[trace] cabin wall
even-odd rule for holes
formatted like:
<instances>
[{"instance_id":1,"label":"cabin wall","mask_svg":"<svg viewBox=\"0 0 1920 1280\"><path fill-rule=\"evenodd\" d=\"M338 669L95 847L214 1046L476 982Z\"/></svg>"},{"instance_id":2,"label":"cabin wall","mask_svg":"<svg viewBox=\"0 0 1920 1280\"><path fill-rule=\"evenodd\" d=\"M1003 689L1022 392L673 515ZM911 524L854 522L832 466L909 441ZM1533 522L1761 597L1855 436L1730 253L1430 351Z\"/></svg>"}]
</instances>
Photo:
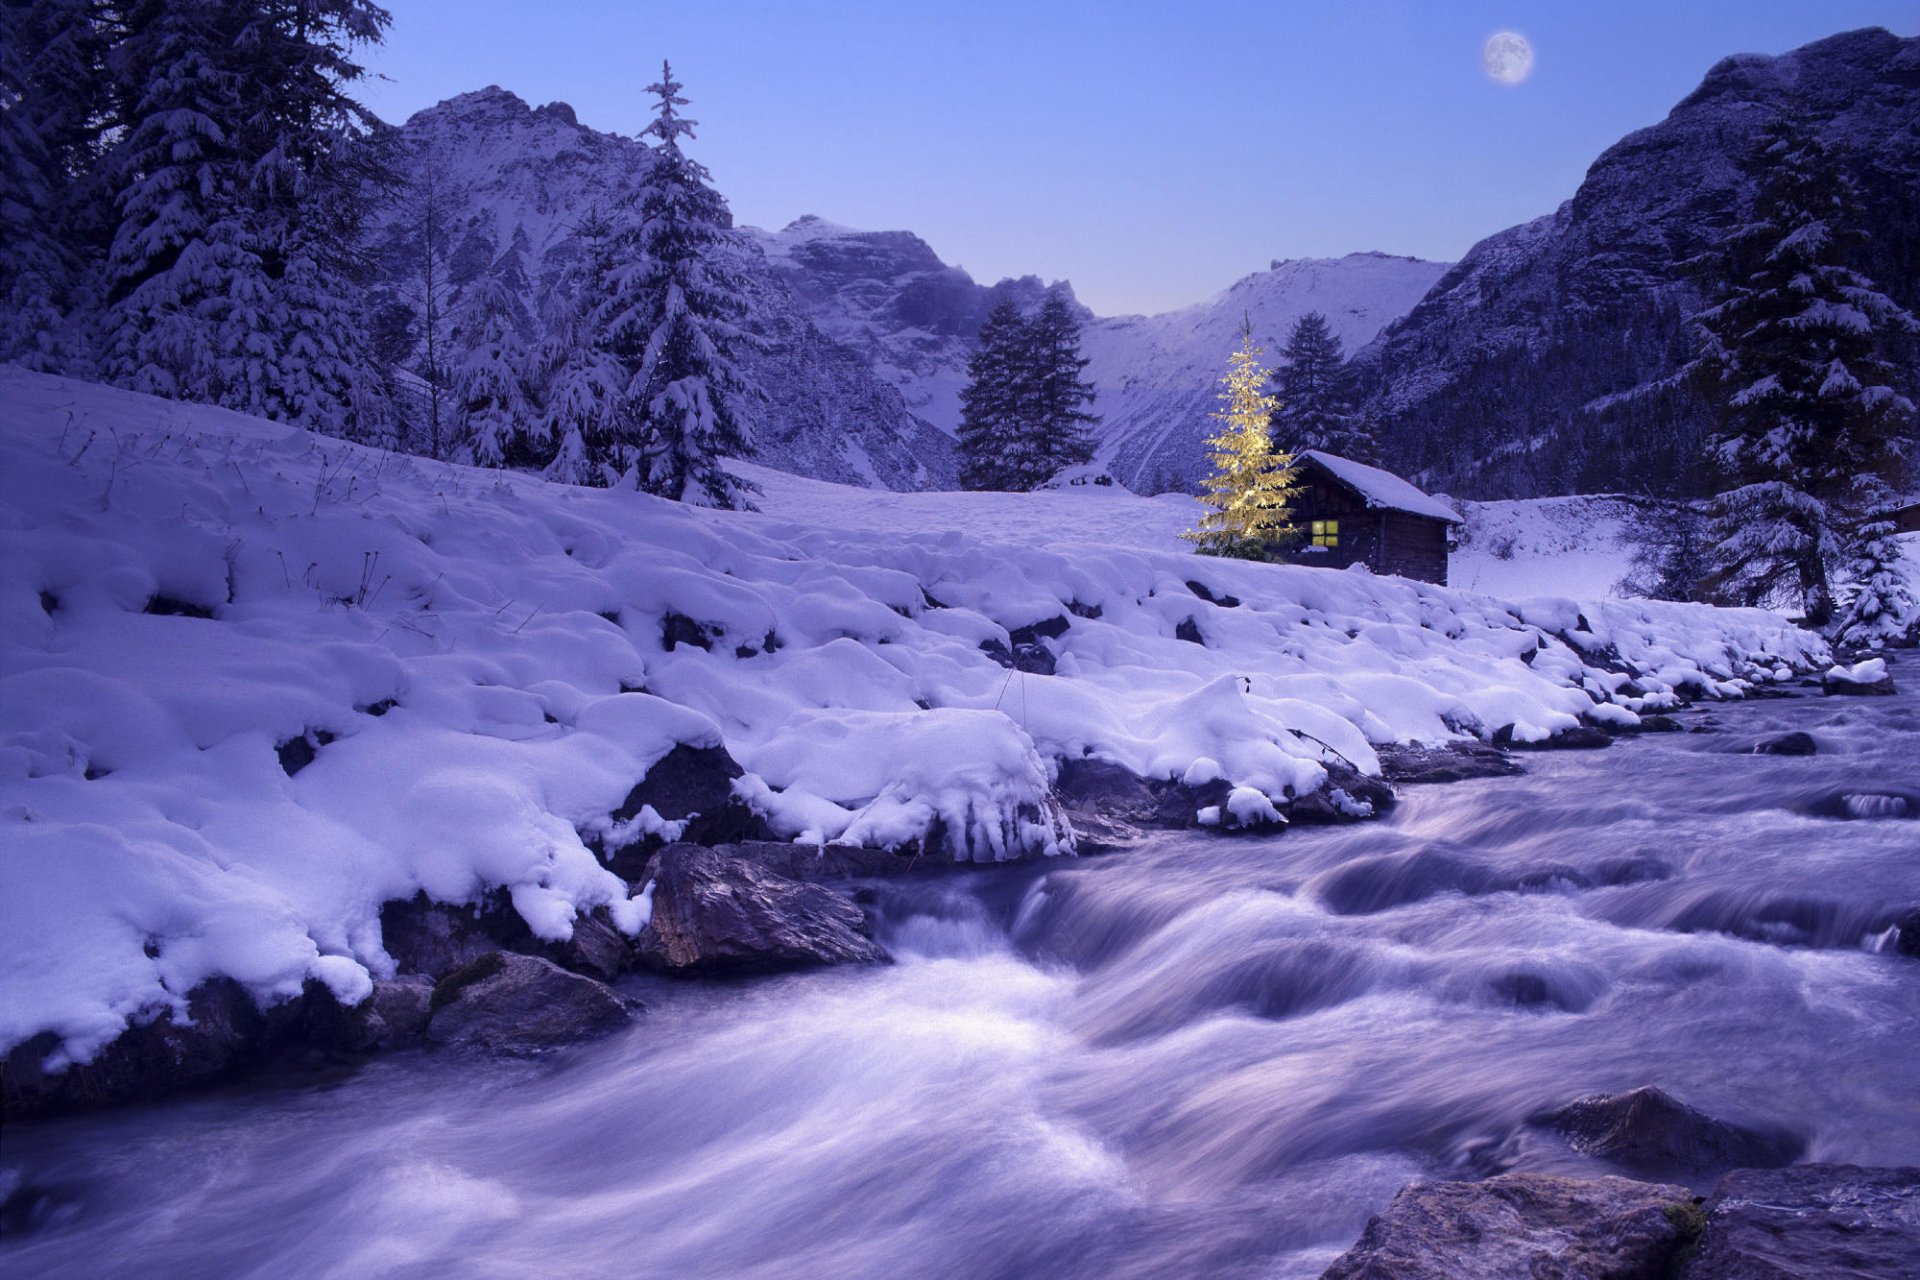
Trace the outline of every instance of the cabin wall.
<instances>
[{"instance_id":1,"label":"cabin wall","mask_svg":"<svg viewBox=\"0 0 1920 1280\"><path fill-rule=\"evenodd\" d=\"M1290 557L1295 563L1340 569L1363 561L1373 572L1403 576L1445 585L1448 569L1448 527L1444 522L1412 514L1368 509L1358 493L1317 473L1302 475L1302 489L1295 502L1295 519L1303 532ZM1320 520L1339 521L1338 545L1331 547L1311 547L1311 522Z\"/></svg>"}]
</instances>

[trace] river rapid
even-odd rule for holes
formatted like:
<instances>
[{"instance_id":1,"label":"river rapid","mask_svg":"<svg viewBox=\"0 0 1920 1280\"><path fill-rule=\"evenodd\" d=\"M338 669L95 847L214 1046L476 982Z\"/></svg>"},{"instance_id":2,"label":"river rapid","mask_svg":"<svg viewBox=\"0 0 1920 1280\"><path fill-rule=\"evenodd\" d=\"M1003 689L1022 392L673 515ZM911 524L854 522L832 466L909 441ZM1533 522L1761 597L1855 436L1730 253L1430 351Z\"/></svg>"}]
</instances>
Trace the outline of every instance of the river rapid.
<instances>
[{"instance_id":1,"label":"river rapid","mask_svg":"<svg viewBox=\"0 0 1920 1280\"><path fill-rule=\"evenodd\" d=\"M0 1156L0 1194L28 1186L0 1235L0 1274L24 1276L263 1277L1315 1277L1408 1180L1530 1169L1589 1176L1616 1171L1573 1153L1526 1117L1584 1094L1655 1084L1717 1117L1797 1129L1812 1160L1920 1164L1920 962L1875 949L1889 919L1920 904L1920 698L1890 698L1792 698L1703 708L1681 718L1713 732L1649 736L1600 751L1528 755L1528 776L1402 789L1402 802L1384 821L1259 838L1176 834L1124 855L876 884L882 938L899 963L741 983L627 982L652 1012L624 1034L532 1062L407 1053L316 1082L266 1084L9 1129ZM1811 758L1751 754L1755 743L1796 728L1817 740Z\"/></svg>"}]
</instances>

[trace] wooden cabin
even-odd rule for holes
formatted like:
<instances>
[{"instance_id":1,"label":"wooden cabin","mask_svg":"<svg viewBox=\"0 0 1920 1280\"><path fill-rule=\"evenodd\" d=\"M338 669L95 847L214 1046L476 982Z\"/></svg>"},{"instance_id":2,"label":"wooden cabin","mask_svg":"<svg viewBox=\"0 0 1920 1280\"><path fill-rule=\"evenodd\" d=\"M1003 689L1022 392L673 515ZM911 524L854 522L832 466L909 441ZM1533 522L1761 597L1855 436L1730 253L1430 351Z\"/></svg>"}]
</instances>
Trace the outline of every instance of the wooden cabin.
<instances>
[{"instance_id":1,"label":"wooden cabin","mask_svg":"<svg viewBox=\"0 0 1920 1280\"><path fill-rule=\"evenodd\" d=\"M1882 519L1892 522L1897 533L1913 533L1920 532L1920 501L1911 501L1902 505L1893 507L1875 515L1874 519Z\"/></svg>"},{"instance_id":2,"label":"wooden cabin","mask_svg":"<svg viewBox=\"0 0 1920 1280\"><path fill-rule=\"evenodd\" d=\"M1299 494L1293 507L1302 536L1290 554L1297 563L1340 568L1362 562L1375 573L1398 575L1443 585L1447 582L1449 552L1454 528L1464 523L1449 507L1392 473L1325 452L1312 450L1297 454Z\"/></svg>"}]
</instances>

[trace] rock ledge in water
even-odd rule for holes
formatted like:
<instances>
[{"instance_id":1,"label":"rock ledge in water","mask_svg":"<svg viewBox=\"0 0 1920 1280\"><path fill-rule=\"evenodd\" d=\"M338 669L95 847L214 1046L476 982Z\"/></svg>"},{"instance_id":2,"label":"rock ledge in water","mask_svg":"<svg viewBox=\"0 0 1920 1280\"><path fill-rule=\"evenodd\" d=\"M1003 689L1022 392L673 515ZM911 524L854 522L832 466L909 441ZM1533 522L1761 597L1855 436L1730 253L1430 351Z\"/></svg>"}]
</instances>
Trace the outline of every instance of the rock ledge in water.
<instances>
[{"instance_id":1,"label":"rock ledge in water","mask_svg":"<svg viewBox=\"0 0 1920 1280\"><path fill-rule=\"evenodd\" d=\"M550 1048L616 1029L645 1008L598 982L563 969L544 958L493 951L443 979L433 990L427 1038L442 1043L497 1050L518 1050Z\"/></svg>"},{"instance_id":2,"label":"rock ledge in water","mask_svg":"<svg viewBox=\"0 0 1920 1280\"><path fill-rule=\"evenodd\" d=\"M645 877L654 883L652 920L634 944L640 962L670 973L764 973L834 964L884 962L890 957L873 941L867 913L845 893L778 873L742 849L673 843L652 856Z\"/></svg>"},{"instance_id":3,"label":"rock ledge in water","mask_svg":"<svg viewBox=\"0 0 1920 1280\"><path fill-rule=\"evenodd\" d=\"M1725 1176L1705 1205L1706 1219L1698 1253L1685 1271L1688 1280L1788 1280L1799 1277L1848 1277L1854 1280L1911 1280L1920 1270L1920 1168L1870 1168L1842 1165L1811 1164L1778 1169L1736 1171Z\"/></svg>"},{"instance_id":4,"label":"rock ledge in water","mask_svg":"<svg viewBox=\"0 0 1920 1280\"><path fill-rule=\"evenodd\" d=\"M1788 1131L1742 1127L1716 1118L1686 1104L1655 1087L1641 1087L1622 1094L1585 1096L1544 1115L1543 1121L1566 1137L1576 1152L1609 1160L1634 1171L1656 1175L1694 1178L1746 1167L1775 1167L1791 1163L1804 1151L1804 1139Z\"/></svg>"},{"instance_id":5,"label":"rock ledge in water","mask_svg":"<svg viewBox=\"0 0 1920 1280\"><path fill-rule=\"evenodd\" d=\"M1417 1183L1402 1189L1388 1207L1369 1221L1359 1241L1324 1272L1322 1280L1537 1280L1635 1280L1662 1275L1691 1240L1692 1193L1685 1188L1612 1177L1588 1180L1522 1173L1475 1182Z\"/></svg>"}]
</instances>

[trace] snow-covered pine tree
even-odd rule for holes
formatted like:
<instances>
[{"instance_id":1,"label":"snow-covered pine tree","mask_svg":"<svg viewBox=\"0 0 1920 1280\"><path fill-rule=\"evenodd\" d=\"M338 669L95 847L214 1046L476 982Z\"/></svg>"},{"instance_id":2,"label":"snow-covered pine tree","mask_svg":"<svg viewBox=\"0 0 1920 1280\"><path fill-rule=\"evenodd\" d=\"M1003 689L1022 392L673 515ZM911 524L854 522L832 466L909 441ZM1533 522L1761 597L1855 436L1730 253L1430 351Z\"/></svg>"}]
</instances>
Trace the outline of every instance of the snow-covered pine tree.
<instances>
[{"instance_id":1,"label":"snow-covered pine tree","mask_svg":"<svg viewBox=\"0 0 1920 1280\"><path fill-rule=\"evenodd\" d=\"M106 58L113 26L100 0L10 0L0 5L0 359L39 370L88 372L85 346L77 325L88 277L101 247L102 226L87 196L100 147L110 97Z\"/></svg>"},{"instance_id":2,"label":"snow-covered pine tree","mask_svg":"<svg viewBox=\"0 0 1920 1280\"><path fill-rule=\"evenodd\" d=\"M344 90L362 71L350 56L353 45L379 39L388 15L367 0L133 0L122 13L126 36L113 52L124 130L103 168L118 216L108 261L102 336L102 367L112 381L164 395L215 403L338 434L369 437L382 425L354 278L358 242L378 153L366 140L374 121Z\"/></svg>"},{"instance_id":3,"label":"snow-covered pine tree","mask_svg":"<svg viewBox=\"0 0 1920 1280\"><path fill-rule=\"evenodd\" d=\"M1315 311L1303 315L1291 328L1278 377L1279 403L1271 425L1276 447L1292 454L1315 449L1365 462L1374 462L1378 454L1370 433L1352 411L1341 367L1344 359L1342 345L1322 313Z\"/></svg>"},{"instance_id":4,"label":"snow-covered pine tree","mask_svg":"<svg viewBox=\"0 0 1920 1280\"><path fill-rule=\"evenodd\" d=\"M452 318L452 338L459 353L453 375L454 402L461 417L462 453L480 465L499 467L539 467L551 460L545 456L546 433L541 430L534 402L527 391L534 359L527 346L532 323L524 301L529 289L525 263L532 246L524 230L518 228L508 246L484 274L469 283Z\"/></svg>"},{"instance_id":5,"label":"snow-covered pine tree","mask_svg":"<svg viewBox=\"0 0 1920 1280\"><path fill-rule=\"evenodd\" d=\"M1920 626L1920 604L1902 562L1902 552L1894 523L1886 514L1893 497L1881 486L1870 485L1857 504L1868 512L1851 540L1852 551L1845 569L1846 581L1832 638L1839 644L1873 648L1909 641Z\"/></svg>"},{"instance_id":6,"label":"snow-covered pine tree","mask_svg":"<svg viewBox=\"0 0 1920 1280\"><path fill-rule=\"evenodd\" d=\"M1899 461L1900 426L1913 415L1913 405L1895 390L1893 370L1879 352L1881 336L1892 329L1914 330L1913 318L1846 263L1859 234L1853 226L1855 191L1810 131L1789 115L1767 128L1750 163L1759 183L1753 217L1727 235L1715 257L1719 278L1716 303L1695 317L1702 338L1698 367L1721 405L1720 419L1707 439L1707 462L1720 481L1712 506L1709 591L1734 603L1792 605L1814 626L1828 623L1834 608L1830 580L1847 542L1846 499L1867 479L1893 480Z\"/></svg>"},{"instance_id":7,"label":"snow-covered pine tree","mask_svg":"<svg viewBox=\"0 0 1920 1280\"><path fill-rule=\"evenodd\" d=\"M1031 344L1029 327L1010 297L1002 294L982 324L969 365L969 380L960 397L962 415L958 430L961 484L964 489L1006 491L1032 488L1021 482L1028 470L1016 455L1024 440L1025 363Z\"/></svg>"},{"instance_id":8,"label":"snow-covered pine tree","mask_svg":"<svg viewBox=\"0 0 1920 1280\"><path fill-rule=\"evenodd\" d=\"M1297 533L1289 504L1298 491L1292 457L1273 448L1268 428L1277 398L1266 391L1270 374L1258 361L1263 351L1254 343L1250 322L1243 322L1241 346L1231 355L1220 398L1227 407L1211 415L1224 425L1208 442L1212 474L1206 479L1201 501L1211 508L1198 527L1180 536L1197 544L1201 553L1249 559L1269 559Z\"/></svg>"},{"instance_id":9,"label":"snow-covered pine tree","mask_svg":"<svg viewBox=\"0 0 1920 1280\"><path fill-rule=\"evenodd\" d=\"M1632 549L1628 571L1616 586L1623 594L1659 600L1692 601L1699 599L1700 585L1706 573L1709 548L1706 516L1699 503L1680 499L1645 498L1630 520L1627 540Z\"/></svg>"},{"instance_id":10,"label":"snow-covered pine tree","mask_svg":"<svg viewBox=\"0 0 1920 1280\"><path fill-rule=\"evenodd\" d=\"M558 483L605 487L620 479L613 466L621 392L629 380L625 370L601 339L596 320L605 301L613 264L615 225L597 206L588 209L572 233L579 250L564 280L544 296L541 313L543 336L535 351L534 372L539 404L533 438L548 460L543 474Z\"/></svg>"},{"instance_id":11,"label":"snow-covered pine tree","mask_svg":"<svg viewBox=\"0 0 1920 1280\"><path fill-rule=\"evenodd\" d=\"M1096 397L1095 388L1081 376L1089 361L1081 352L1081 324L1061 289L1050 290L1029 328L1029 352L1027 360L1032 386L1029 399L1031 419L1025 426L1032 442L1020 455L1036 459L1035 474L1023 488L1034 489L1065 468L1090 462L1095 451L1090 427L1099 420L1088 408Z\"/></svg>"},{"instance_id":12,"label":"snow-covered pine tree","mask_svg":"<svg viewBox=\"0 0 1920 1280\"><path fill-rule=\"evenodd\" d=\"M729 259L732 221L724 200L708 183L711 175L682 151L679 139L692 136L696 123L676 111L687 103L666 62L660 80L646 89L660 98L656 117L642 134L659 139L636 217L617 234L619 252L608 276L608 293L596 319L604 342L628 372L620 399L611 465L622 478L647 492L698 505L749 509L754 486L726 471L723 458L749 456L753 438L741 411L753 393L735 363L736 350L751 338L741 324L748 310L743 283Z\"/></svg>"}]
</instances>

